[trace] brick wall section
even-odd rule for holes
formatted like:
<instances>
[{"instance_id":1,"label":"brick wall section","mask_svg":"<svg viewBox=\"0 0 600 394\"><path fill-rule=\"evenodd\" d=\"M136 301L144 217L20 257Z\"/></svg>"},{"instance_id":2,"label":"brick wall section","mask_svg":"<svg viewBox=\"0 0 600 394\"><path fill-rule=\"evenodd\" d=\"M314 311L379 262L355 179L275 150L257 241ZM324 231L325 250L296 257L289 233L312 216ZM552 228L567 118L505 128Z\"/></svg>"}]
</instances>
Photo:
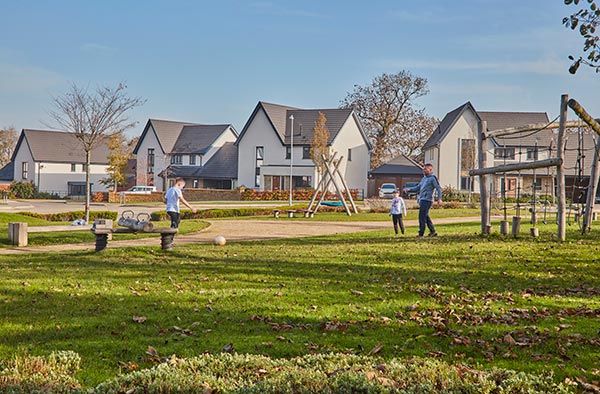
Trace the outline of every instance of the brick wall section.
<instances>
[{"instance_id":1,"label":"brick wall section","mask_svg":"<svg viewBox=\"0 0 600 394\"><path fill-rule=\"evenodd\" d=\"M184 192L184 198L188 201L192 202L201 201L241 201L241 194L239 190L198 189L186 188ZM125 194L125 203L142 202L162 202L163 192L154 192L150 194ZM109 195L109 202L114 203L120 203L121 201L120 193L113 193L112 191Z\"/></svg>"}]
</instances>

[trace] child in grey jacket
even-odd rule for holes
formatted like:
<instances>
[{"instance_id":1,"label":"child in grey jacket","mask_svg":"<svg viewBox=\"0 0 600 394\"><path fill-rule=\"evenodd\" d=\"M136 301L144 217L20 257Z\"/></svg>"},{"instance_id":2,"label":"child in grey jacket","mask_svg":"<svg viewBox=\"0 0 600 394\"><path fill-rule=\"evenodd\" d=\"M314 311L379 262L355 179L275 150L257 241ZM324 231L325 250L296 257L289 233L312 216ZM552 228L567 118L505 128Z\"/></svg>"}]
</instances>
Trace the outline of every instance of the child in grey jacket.
<instances>
[{"instance_id":1,"label":"child in grey jacket","mask_svg":"<svg viewBox=\"0 0 600 394\"><path fill-rule=\"evenodd\" d=\"M405 201L400 196L398 189L393 192L393 198L391 203L391 207L390 214L392 216L394 229L396 235L398 235L398 229L400 229L402 234L404 234L405 230L403 222L403 215L406 216L407 212Z\"/></svg>"}]
</instances>

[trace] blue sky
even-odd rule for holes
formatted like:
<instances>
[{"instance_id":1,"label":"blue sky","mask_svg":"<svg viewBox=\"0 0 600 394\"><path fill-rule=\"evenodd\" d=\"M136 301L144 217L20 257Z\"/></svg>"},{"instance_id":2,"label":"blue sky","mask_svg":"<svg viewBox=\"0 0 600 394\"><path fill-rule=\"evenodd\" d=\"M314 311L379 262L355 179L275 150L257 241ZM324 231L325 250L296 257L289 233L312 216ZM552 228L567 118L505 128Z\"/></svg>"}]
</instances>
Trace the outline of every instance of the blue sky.
<instances>
[{"instance_id":1,"label":"blue sky","mask_svg":"<svg viewBox=\"0 0 600 394\"><path fill-rule=\"evenodd\" d=\"M20 1L0 0L0 127L41 128L48 122L52 96L64 93L71 82L86 86L113 85L126 80L129 94L147 99L146 104L130 113L141 124L129 134L139 134L148 117L204 123L232 123L239 132L259 100L307 108L335 108L355 84L366 84L383 72L393 73L404 69L429 80L430 93L416 102L432 115L441 118L445 113L470 100L477 109L491 111L546 111L552 117L558 114L560 95L566 93L580 101L594 117L600 117L600 75L584 67L574 77L567 72L570 62L566 56L579 53L582 43L577 34L561 26L561 18L573 11L560 0L349 1L245 1L231 0L209 1Z\"/></svg>"}]
</instances>

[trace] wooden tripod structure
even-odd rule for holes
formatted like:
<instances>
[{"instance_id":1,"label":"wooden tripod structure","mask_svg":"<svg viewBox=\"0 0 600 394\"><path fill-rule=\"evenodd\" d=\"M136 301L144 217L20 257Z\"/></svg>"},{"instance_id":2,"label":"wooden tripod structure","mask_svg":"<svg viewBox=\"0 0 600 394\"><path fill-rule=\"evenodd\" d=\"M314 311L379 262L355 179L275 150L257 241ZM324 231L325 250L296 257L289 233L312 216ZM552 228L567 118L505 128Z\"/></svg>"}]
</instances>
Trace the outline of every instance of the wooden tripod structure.
<instances>
[{"instance_id":1,"label":"wooden tripod structure","mask_svg":"<svg viewBox=\"0 0 600 394\"><path fill-rule=\"evenodd\" d=\"M357 214L358 211L349 189L339 169L343 156L336 160L337 152L334 152L328 160L325 155L322 155L325 171L318 184L308 206L307 210L314 213L318 210L319 206L323 202L331 184L333 184L338 198L342 204L348 216L352 216L352 211ZM351 207L347 203L343 193L345 193L350 203ZM322 192L318 200L319 191ZM338 182L336 178L339 178L341 185Z\"/></svg>"}]
</instances>

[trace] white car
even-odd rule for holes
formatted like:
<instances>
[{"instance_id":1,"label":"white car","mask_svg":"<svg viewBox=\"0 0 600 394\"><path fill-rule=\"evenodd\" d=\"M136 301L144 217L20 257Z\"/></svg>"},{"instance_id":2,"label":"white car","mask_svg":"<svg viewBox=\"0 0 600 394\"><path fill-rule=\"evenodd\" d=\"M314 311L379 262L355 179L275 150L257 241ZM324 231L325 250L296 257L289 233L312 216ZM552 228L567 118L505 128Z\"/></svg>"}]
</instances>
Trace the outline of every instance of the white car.
<instances>
[{"instance_id":1,"label":"white car","mask_svg":"<svg viewBox=\"0 0 600 394\"><path fill-rule=\"evenodd\" d=\"M379 189L379 198L393 198L393 192L397 190L397 186L395 184L391 183L383 183Z\"/></svg>"},{"instance_id":2,"label":"white car","mask_svg":"<svg viewBox=\"0 0 600 394\"><path fill-rule=\"evenodd\" d=\"M123 193L132 194L150 194L157 191L155 186L133 186L133 187Z\"/></svg>"}]
</instances>

